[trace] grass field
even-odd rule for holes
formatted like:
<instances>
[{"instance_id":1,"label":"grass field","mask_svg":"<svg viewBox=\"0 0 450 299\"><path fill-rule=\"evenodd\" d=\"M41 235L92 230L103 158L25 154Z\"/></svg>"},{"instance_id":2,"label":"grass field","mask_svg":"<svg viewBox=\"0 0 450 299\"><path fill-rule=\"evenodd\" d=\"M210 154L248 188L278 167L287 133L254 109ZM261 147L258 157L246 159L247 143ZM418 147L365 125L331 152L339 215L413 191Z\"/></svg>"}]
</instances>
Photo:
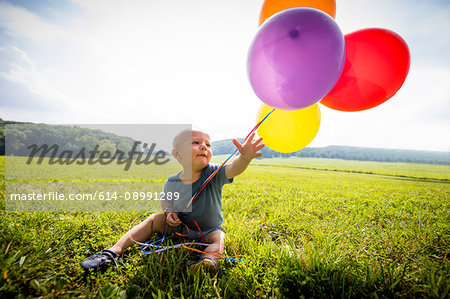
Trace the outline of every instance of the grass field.
<instances>
[{"instance_id":1,"label":"grass field","mask_svg":"<svg viewBox=\"0 0 450 299\"><path fill-rule=\"evenodd\" d=\"M2 171L2 187L0 237L0 297L45 297L149 298L258 297L293 298L297 297L340 298L408 298L413 297L448 298L450 287L450 170L449 166L290 158L254 160L245 173L235 179L234 183L224 187L223 198L224 229L227 236L226 250L228 255L239 257L243 262L222 261L219 276L211 277L207 274L193 275L186 266L196 259L188 249L177 249L158 255L142 255L137 246L128 250L119 264L103 273L85 274L80 265L81 261L93 253L111 245L134 224L148 216L136 212L104 213L32 213L4 212L4 175ZM139 168L134 175L136 180L150 176L148 168ZM0 160L3 170L4 156Z\"/></svg>"},{"instance_id":2,"label":"grass field","mask_svg":"<svg viewBox=\"0 0 450 299\"><path fill-rule=\"evenodd\" d=\"M280 166L318 170L322 170L339 171L357 173L375 174L398 177L422 179L427 180L450 181L450 165L440 165L409 163L376 162L370 161L356 161L336 159L312 158L306 158L290 157L288 158L281 158L259 159L253 160L252 165ZM228 157L223 155L215 157L217 163L223 161Z\"/></svg>"}]
</instances>

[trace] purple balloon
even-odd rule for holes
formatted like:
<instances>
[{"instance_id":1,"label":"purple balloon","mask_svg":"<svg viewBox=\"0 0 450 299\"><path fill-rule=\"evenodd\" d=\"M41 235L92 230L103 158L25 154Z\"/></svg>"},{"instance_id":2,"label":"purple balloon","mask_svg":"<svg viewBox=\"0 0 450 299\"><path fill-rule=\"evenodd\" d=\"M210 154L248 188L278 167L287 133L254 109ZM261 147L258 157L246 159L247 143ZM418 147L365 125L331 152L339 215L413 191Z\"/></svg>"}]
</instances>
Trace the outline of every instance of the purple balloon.
<instances>
[{"instance_id":1,"label":"purple balloon","mask_svg":"<svg viewBox=\"0 0 450 299\"><path fill-rule=\"evenodd\" d=\"M258 31L250 47L247 64L250 83L256 94L263 102L272 107L284 110L297 110L313 105L327 95L336 84L342 72L345 61L345 42L343 34L333 18L321 11L313 8L299 7L285 10L274 15L263 24Z\"/></svg>"}]
</instances>

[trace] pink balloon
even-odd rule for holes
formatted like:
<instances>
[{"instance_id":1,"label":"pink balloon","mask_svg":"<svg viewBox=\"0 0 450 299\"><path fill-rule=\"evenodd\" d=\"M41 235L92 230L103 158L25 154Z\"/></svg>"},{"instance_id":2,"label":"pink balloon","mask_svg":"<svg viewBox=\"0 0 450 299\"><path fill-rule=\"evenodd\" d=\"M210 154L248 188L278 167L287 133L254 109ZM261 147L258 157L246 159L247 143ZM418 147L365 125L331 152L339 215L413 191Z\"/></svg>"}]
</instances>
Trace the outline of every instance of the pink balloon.
<instances>
[{"instance_id":1,"label":"pink balloon","mask_svg":"<svg viewBox=\"0 0 450 299\"><path fill-rule=\"evenodd\" d=\"M313 8L300 7L284 10L274 15L261 26L251 45L248 56L248 73L251 85L258 97L269 106L285 110L296 110L313 105L327 95L337 82L341 74L345 60L345 43L343 34L333 18L321 11Z\"/></svg>"}]
</instances>

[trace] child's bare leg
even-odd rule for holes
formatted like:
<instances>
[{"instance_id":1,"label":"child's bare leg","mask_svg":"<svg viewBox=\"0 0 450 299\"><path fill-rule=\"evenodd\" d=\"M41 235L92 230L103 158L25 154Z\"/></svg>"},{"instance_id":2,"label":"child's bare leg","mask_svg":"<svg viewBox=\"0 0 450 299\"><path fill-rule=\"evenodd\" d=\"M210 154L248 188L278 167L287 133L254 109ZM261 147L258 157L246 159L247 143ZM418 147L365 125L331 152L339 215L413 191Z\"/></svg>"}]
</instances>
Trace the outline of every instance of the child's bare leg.
<instances>
[{"instance_id":1,"label":"child's bare leg","mask_svg":"<svg viewBox=\"0 0 450 299\"><path fill-rule=\"evenodd\" d=\"M221 258L218 256L223 255L225 247L225 233L219 230L214 232L213 232L206 237L206 241L211 244L211 245L207 247L204 251L208 253L214 253L212 254L203 254L202 257L205 258L210 258L214 260Z\"/></svg>"},{"instance_id":2,"label":"child's bare leg","mask_svg":"<svg viewBox=\"0 0 450 299\"><path fill-rule=\"evenodd\" d=\"M166 216L162 213L155 213L150 216L142 222L131 229L127 233L121 237L117 243L109 249L121 255L125 249L129 247L134 244L134 240L139 242L143 242L147 240L153 233L158 232L163 233L166 226Z\"/></svg>"}]
</instances>

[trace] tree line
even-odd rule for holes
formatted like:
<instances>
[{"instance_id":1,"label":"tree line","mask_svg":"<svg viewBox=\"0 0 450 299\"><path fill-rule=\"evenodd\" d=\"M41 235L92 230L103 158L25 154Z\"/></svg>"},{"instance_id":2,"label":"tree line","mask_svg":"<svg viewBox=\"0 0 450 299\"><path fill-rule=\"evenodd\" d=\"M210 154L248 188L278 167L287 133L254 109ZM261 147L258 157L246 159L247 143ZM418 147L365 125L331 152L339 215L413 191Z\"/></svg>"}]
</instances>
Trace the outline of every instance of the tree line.
<instances>
[{"instance_id":1,"label":"tree line","mask_svg":"<svg viewBox=\"0 0 450 299\"><path fill-rule=\"evenodd\" d=\"M337 146L334 145L320 148L308 147L298 151L290 153L280 153L272 150L267 147L262 148L263 158L284 157L282 158L295 157L300 157L323 158L351 160L367 161L390 162L420 163L435 164L441 164L450 165L450 152L426 151L413 150L393 149L370 148L347 146ZM231 154L235 148L230 138L225 140L212 142L212 148L215 155L222 154ZM237 139L242 143L244 139Z\"/></svg>"},{"instance_id":2,"label":"tree line","mask_svg":"<svg viewBox=\"0 0 450 299\"><path fill-rule=\"evenodd\" d=\"M10 121L6 121L0 118L0 155L5 155L5 125L13 125L8 127L8 152L17 156L27 156L30 150L26 147L32 144L58 144L61 149L67 150L78 151L83 147L87 150L93 149L97 144L100 151L108 151L114 153L116 149L126 153L132 148L135 141L131 138L118 136L114 134L75 126L38 124ZM441 164L450 165L450 152L422 151L412 150L390 149L370 148L346 146L329 146L321 148L308 147L296 152L290 153L280 153L272 150L267 147L262 148L263 158L282 157L301 157L324 158L366 161L395 162L402 162L436 164ZM231 154L235 149L231 139L212 142L212 148L215 155L222 154ZM243 142L243 138L238 141Z\"/></svg>"},{"instance_id":3,"label":"tree line","mask_svg":"<svg viewBox=\"0 0 450 299\"><path fill-rule=\"evenodd\" d=\"M121 150L122 152L126 153L132 149L135 141L132 138L119 136L99 130L94 130L77 126L39 124L22 122L8 121L0 120L0 155L28 156L30 152L30 146L34 144L40 146L45 144L50 147L55 144L62 150L68 151L77 152L84 148L86 152L92 150L97 146L98 152L107 151L113 153L117 150ZM5 140L8 140L8 148L5 147ZM45 157L51 155L50 149Z\"/></svg>"}]
</instances>

